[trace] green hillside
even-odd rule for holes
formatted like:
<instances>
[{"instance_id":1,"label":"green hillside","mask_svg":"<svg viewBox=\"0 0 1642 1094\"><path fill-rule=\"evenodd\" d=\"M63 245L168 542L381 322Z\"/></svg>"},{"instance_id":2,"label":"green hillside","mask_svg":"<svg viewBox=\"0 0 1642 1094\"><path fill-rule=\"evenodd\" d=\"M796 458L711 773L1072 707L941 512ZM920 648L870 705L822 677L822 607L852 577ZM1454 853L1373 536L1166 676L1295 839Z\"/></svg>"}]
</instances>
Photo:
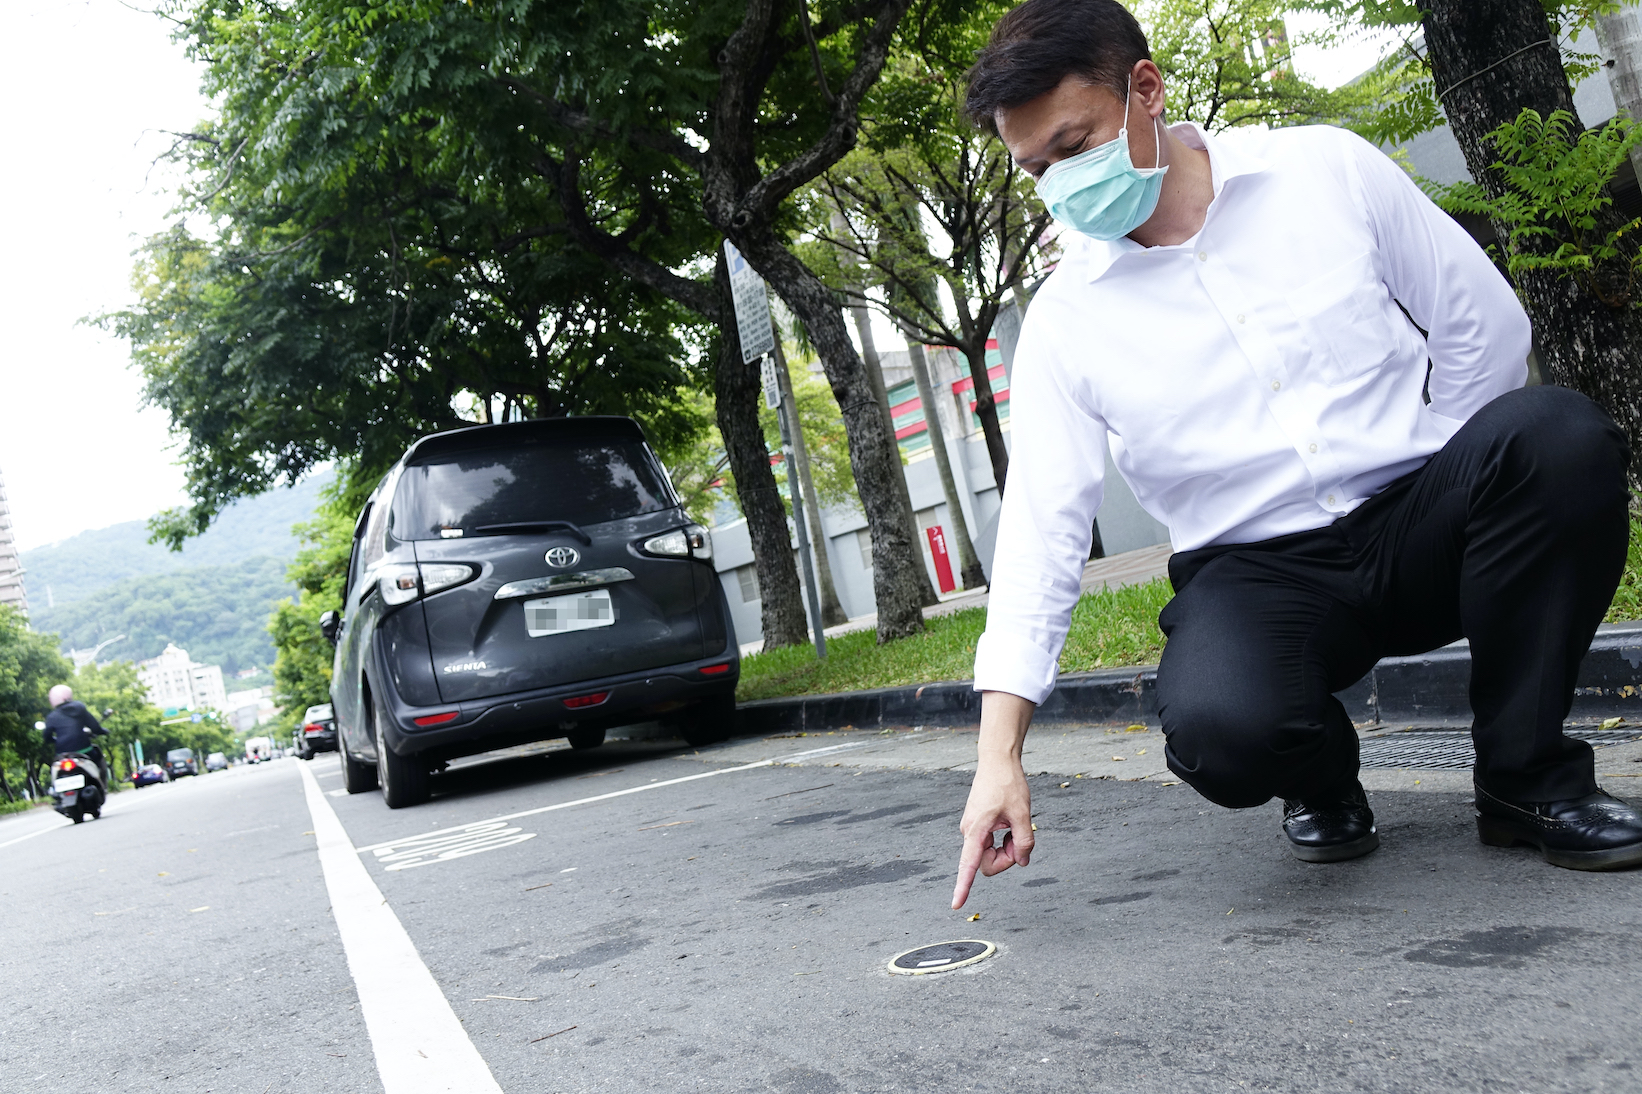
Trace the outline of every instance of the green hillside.
<instances>
[{"instance_id":1,"label":"green hillside","mask_svg":"<svg viewBox=\"0 0 1642 1094\"><path fill-rule=\"evenodd\" d=\"M37 632L57 632L63 649L90 649L105 638L123 634L127 638L106 648L101 660L141 660L159 655L169 641L187 650L196 662L220 665L227 677L244 668L272 666L275 651L266 627L275 602L295 592L285 581L286 560L263 556L228 565L202 567L132 578L107 591L52 608L31 606L30 623Z\"/></svg>"},{"instance_id":2,"label":"green hillside","mask_svg":"<svg viewBox=\"0 0 1642 1094\"><path fill-rule=\"evenodd\" d=\"M96 592L116 585L122 590L140 576L198 570L203 567L234 567L256 558L291 559L298 548L291 527L312 517L324 476L317 476L291 489L282 488L232 505L205 534L189 541L180 554L148 542L145 522L132 521L78 534L60 542L21 552L26 592L35 626L43 626L42 616Z\"/></svg>"}]
</instances>

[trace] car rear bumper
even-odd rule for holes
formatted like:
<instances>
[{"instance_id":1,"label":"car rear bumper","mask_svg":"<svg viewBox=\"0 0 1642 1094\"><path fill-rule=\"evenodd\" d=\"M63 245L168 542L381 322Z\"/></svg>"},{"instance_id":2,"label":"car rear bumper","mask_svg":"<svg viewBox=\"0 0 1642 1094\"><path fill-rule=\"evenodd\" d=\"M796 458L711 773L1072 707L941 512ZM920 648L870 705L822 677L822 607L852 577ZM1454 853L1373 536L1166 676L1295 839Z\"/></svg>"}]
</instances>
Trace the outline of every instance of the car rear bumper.
<instances>
[{"instance_id":1,"label":"car rear bumper","mask_svg":"<svg viewBox=\"0 0 1642 1094\"><path fill-rule=\"evenodd\" d=\"M651 720L701 702L733 695L739 679L739 656L732 640L717 656L690 662L485 699L431 707L413 707L403 704L389 686L377 687L377 681L389 682L390 675L378 670L372 682L374 699L382 705L388 746L398 755L421 755L431 759L448 759L563 736L580 729L606 728ZM458 718L436 726L417 727L414 719L458 710ZM604 700L593 706L567 707L564 700L606 693ZM701 671L728 664L728 668L716 674Z\"/></svg>"},{"instance_id":2,"label":"car rear bumper","mask_svg":"<svg viewBox=\"0 0 1642 1094\"><path fill-rule=\"evenodd\" d=\"M322 733L302 736L303 747L312 752L336 751L337 747L337 732L333 729Z\"/></svg>"}]
</instances>

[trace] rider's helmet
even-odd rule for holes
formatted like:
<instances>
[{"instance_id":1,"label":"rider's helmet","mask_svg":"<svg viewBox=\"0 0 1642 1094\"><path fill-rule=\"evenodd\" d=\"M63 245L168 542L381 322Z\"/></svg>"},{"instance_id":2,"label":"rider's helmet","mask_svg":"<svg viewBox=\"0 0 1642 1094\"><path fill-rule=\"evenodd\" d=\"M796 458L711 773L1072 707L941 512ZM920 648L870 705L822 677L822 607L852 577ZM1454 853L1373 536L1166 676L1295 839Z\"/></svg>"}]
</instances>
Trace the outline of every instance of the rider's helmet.
<instances>
[{"instance_id":1,"label":"rider's helmet","mask_svg":"<svg viewBox=\"0 0 1642 1094\"><path fill-rule=\"evenodd\" d=\"M51 688L48 695L49 704L54 708L72 699L72 690L67 684L60 684Z\"/></svg>"}]
</instances>

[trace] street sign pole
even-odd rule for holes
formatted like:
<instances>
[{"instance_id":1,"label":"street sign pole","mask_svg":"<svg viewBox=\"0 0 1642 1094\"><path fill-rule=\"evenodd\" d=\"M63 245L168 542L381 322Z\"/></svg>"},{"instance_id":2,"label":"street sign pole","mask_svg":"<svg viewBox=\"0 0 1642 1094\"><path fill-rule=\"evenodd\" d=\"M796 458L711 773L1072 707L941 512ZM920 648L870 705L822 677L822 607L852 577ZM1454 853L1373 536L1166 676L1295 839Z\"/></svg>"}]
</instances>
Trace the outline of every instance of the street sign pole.
<instances>
[{"instance_id":1,"label":"street sign pole","mask_svg":"<svg viewBox=\"0 0 1642 1094\"><path fill-rule=\"evenodd\" d=\"M813 558L811 552L792 439L792 428L789 417L796 409L790 399L782 398L777 408L781 437L798 543L798 548L804 571L804 580L814 643L818 659L826 659L826 647Z\"/></svg>"},{"instance_id":2,"label":"street sign pole","mask_svg":"<svg viewBox=\"0 0 1642 1094\"><path fill-rule=\"evenodd\" d=\"M764 281L728 239L724 244L744 364L761 358L761 375L767 408L777 410L800 556L804 573L810 619L818 658L825 659L825 639L813 558L809 542L792 440L794 424L788 417L797 413L791 399L783 398L773 356L775 341Z\"/></svg>"}]
</instances>

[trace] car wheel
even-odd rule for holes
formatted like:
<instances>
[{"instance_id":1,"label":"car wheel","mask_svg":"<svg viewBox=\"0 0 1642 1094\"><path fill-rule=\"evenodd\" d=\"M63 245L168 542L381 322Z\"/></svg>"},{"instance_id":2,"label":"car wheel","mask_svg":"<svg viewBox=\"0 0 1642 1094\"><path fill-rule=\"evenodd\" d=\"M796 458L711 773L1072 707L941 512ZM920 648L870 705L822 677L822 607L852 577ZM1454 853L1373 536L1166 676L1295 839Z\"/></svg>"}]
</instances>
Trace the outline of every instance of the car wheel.
<instances>
[{"instance_id":1,"label":"car wheel","mask_svg":"<svg viewBox=\"0 0 1642 1094\"><path fill-rule=\"evenodd\" d=\"M343 748L340 752L344 789L350 794L357 794L375 789L377 785L377 768L373 765L357 761Z\"/></svg>"},{"instance_id":2,"label":"car wheel","mask_svg":"<svg viewBox=\"0 0 1642 1094\"><path fill-rule=\"evenodd\" d=\"M694 748L727 741L735 732L736 708L733 696L725 695L702 701L683 712L675 724L684 740Z\"/></svg>"},{"instance_id":3,"label":"car wheel","mask_svg":"<svg viewBox=\"0 0 1642 1094\"><path fill-rule=\"evenodd\" d=\"M568 735L568 742L574 750L587 750L599 747L604 743L607 731L603 728L596 729L582 729Z\"/></svg>"},{"instance_id":4,"label":"car wheel","mask_svg":"<svg viewBox=\"0 0 1642 1094\"><path fill-rule=\"evenodd\" d=\"M418 756L401 757L389 748L386 738L384 717L373 709L376 732L377 770L384 800L389 807L395 809L416 805L427 801L431 794L431 776L427 764Z\"/></svg>"}]
</instances>

